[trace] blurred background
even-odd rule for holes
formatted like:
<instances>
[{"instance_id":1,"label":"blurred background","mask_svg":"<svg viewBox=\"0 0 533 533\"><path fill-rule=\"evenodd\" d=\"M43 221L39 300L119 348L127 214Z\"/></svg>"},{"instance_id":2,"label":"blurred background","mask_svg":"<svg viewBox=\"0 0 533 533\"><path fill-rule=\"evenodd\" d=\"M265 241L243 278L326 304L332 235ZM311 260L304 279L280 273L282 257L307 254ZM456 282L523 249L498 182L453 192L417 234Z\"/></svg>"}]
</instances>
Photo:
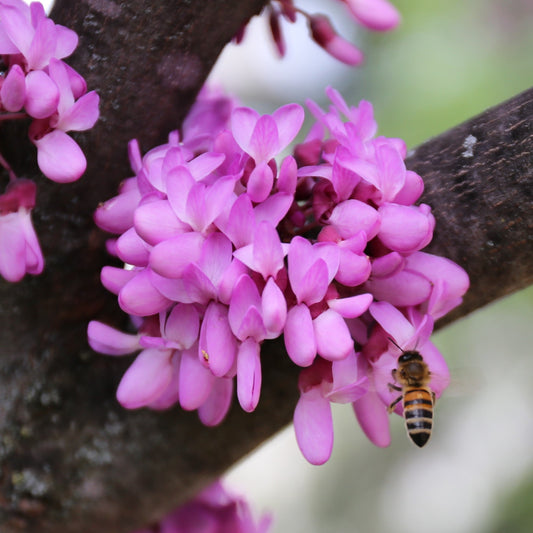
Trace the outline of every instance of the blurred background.
<instances>
[{"instance_id":1,"label":"blurred background","mask_svg":"<svg viewBox=\"0 0 533 533\"><path fill-rule=\"evenodd\" d=\"M434 341L448 360L454 383L437 405L434 432L428 445L420 450L408 441L402 418L392 417L392 445L386 449L375 448L360 431L350 406L334 405L335 443L331 460L322 467L311 466L300 455L291 426L275 437L227 473L227 486L248 498L256 513L271 512L274 519L272 533L366 533L428 531L435 533L530 533L533 529L533 357L533 287L477 311L434 335ZM213 80L265 114L291 101L303 102L307 97L324 104L324 88L331 84L341 91L349 104L364 99L372 100L382 135L405 138L409 148L533 86L533 0L450 0L430 3L423 0L392 0L404 17L401 26L393 32L379 34L356 28L339 1L295 0L298 6L311 13L328 13L341 35L362 47L366 57L365 65L354 70L333 60L309 39L306 24L300 17L296 25L283 25L288 51L283 61L278 59L264 20L257 18L249 25L243 45L228 45L211 76Z\"/></svg>"},{"instance_id":2,"label":"blurred background","mask_svg":"<svg viewBox=\"0 0 533 533\"><path fill-rule=\"evenodd\" d=\"M363 435L349 405L334 405L335 442L332 457L325 466L308 465L299 452L291 426L236 466L227 476L227 485L248 498L257 513L268 511L274 515L273 533L413 532L460 533L533 532L533 405L532 401L533 363L533 287L489 306L438 332L433 339L447 359L456 385L437 403L432 439L424 449L418 449L407 438L402 418L392 417L392 445L386 449L375 448ZM295 3L310 13L327 12L338 31L365 51L365 66L353 70L334 61L309 39L305 20L284 27L288 53L282 61L278 59L263 19L253 19L242 46L228 45L215 68L212 79L264 113L291 101L303 102L308 97L325 104L324 87L334 85L349 103L357 104L362 99L372 100L381 135L405 138L409 148L533 86L533 0L450 0L443 2L392 0L404 17L399 29L382 34L356 29L340 2L299 0Z\"/></svg>"}]
</instances>

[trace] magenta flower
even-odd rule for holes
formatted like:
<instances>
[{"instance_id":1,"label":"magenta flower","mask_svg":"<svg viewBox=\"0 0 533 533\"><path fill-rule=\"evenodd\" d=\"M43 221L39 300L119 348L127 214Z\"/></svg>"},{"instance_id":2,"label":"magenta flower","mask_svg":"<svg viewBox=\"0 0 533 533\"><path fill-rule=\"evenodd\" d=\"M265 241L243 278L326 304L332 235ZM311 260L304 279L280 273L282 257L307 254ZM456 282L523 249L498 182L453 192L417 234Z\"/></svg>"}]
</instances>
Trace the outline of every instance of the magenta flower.
<instances>
[{"instance_id":1,"label":"magenta flower","mask_svg":"<svg viewBox=\"0 0 533 533\"><path fill-rule=\"evenodd\" d=\"M28 132L30 139L37 147L37 162L42 172L49 178L59 182L67 182L77 180L86 169L86 159L79 146L66 132L73 130L81 131L92 127L98 117L98 97L95 92L86 93L87 87L82 77L60 60L72 53L77 46L78 38L75 32L53 22L47 18L43 6L38 2L32 2L30 6L21 0L5 0L0 2L0 52L6 71L0 79L0 108L3 112L1 120L15 120L29 117L33 119ZM9 281L19 281L25 273L38 274L43 270L44 261L30 217L30 212L35 204L35 186L20 185L25 181L18 179L0 153L0 163L9 173L10 183L0 202L0 273Z\"/></svg>"},{"instance_id":2,"label":"magenta flower","mask_svg":"<svg viewBox=\"0 0 533 533\"><path fill-rule=\"evenodd\" d=\"M271 192L274 178L273 172L269 165L270 160L277 155L293 140L300 129L304 118L303 108L296 104L290 104L280 108L270 115L261 116L255 111L249 108L238 108L233 111L232 118L232 132L237 143L255 162L255 166L248 177L247 190L251 200L255 202L263 202Z\"/></svg>"},{"instance_id":3,"label":"magenta flower","mask_svg":"<svg viewBox=\"0 0 533 533\"><path fill-rule=\"evenodd\" d=\"M20 53L24 57L26 70L40 70L47 66L52 58L61 59L70 55L78 45L78 38L75 32L63 26L54 24L47 16L41 3L33 1L30 6L20 0L10 0L0 4L0 54L15 54Z\"/></svg>"},{"instance_id":4,"label":"magenta flower","mask_svg":"<svg viewBox=\"0 0 533 533\"><path fill-rule=\"evenodd\" d=\"M39 167L46 176L55 181L62 182L76 181L86 169L86 159L78 145L71 137L66 134L67 131L83 131L93 127L99 115L98 106L100 97L93 91L85 94L75 102L73 90L66 66L62 62L51 58L49 66L50 77L59 89L59 99L56 112L48 118L34 121L31 125L29 134L32 141L37 146Z\"/></svg>"},{"instance_id":5,"label":"magenta flower","mask_svg":"<svg viewBox=\"0 0 533 533\"><path fill-rule=\"evenodd\" d=\"M297 441L306 459L317 465L329 459L334 441L330 402L351 403L357 419L367 437L379 447L390 444L388 406L394 398L388 387L401 352L390 339L406 350L419 349L435 377L431 384L438 397L450 379L443 358L429 340L434 320L459 304L469 282L466 273L452 262L420 251L432 238L435 221L427 204L414 205L423 189L421 177L405 168L406 147L402 140L376 137L376 124L370 102L350 107L334 89L326 90L333 104L326 112L313 103L308 103L317 121L302 145L278 164L275 160L300 131L304 113L298 105L283 106L271 115L260 115L249 108L235 108L234 100L221 101L221 93L213 93L213 103L206 89L192 113L201 123L189 122L183 141L174 131L167 142L141 157L137 143L130 143L130 161L135 176L125 181L118 196L101 205L94 219L103 227L120 235L108 245L110 250L129 266L123 270L111 266L102 270L102 283L117 296L123 310L135 317L138 335L127 335L93 323L88 330L91 346L104 353L119 355L141 350L121 381L117 395L123 406L165 409L178 402L185 410L196 410L205 425L220 424L228 410L235 385L240 406L249 413L259 405L262 378L261 351L264 342L283 335L288 357L302 369L299 381L300 397L293 417Z\"/></svg>"},{"instance_id":6,"label":"magenta flower","mask_svg":"<svg viewBox=\"0 0 533 533\"><path fill-rule=\"evenodd\" d=\"M138 533L231 533L266 533L270 527L271 519L269 515L263 515L257 523L253 518L250 508L245 500L230 493L225 489L221 482L217 481L161 520L159 524L134 532Z\"/></svg>"},{"instance_id":7,"label":"magenta flower","mask_svg":"<svg viewBox=\"0 0 533 533\"><path fill-rule=\"evenodd\" d=\"M0 273L7 281L14 282L20 281L26 273L36 275L41 273L44 267L44 260L36 234L31 221L31 210L35 204L36 186L31 180L19 179L10 183L5 193L0 196Z\"/></svg>"}]
</instances>

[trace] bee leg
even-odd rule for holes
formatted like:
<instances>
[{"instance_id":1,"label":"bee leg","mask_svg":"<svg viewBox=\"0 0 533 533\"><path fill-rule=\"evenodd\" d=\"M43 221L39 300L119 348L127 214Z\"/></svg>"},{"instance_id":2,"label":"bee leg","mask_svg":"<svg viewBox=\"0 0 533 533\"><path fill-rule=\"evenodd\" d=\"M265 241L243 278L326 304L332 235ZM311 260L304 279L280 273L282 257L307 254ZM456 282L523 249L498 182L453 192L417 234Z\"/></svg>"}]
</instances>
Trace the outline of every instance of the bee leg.
<instances>
[{"instance_id":1,"label":"bee leg","mask_svg":"<svg viewBox=\"0 0 533 533\"><path fill-rule=\"evenodd\" d=\"M433 404L435 404L436 398L435 392L431 391Z\"/></svg>"},{"instance_id":2,"label":"bee leg","mask_svg":"<svg viewBox=\"0 0 533 533\"><path fill-rule=\"evenodd\" d=\"M388 388L390 392L395 391L402 391L402 388L391 383L388 383Z\"/></svg>"},{"instance_id":3,"label":"bee leg","mask_svg":"<svg viewBox=\"0 0 533 533\"><path fill-rule=\"evenodd\" d=\"M402 398L404 396L400 396L392 402L388 407L388 409L387 409L389 414L392 413L392 412L394 408L399 402Z\"/></svg>"}]
</instances>

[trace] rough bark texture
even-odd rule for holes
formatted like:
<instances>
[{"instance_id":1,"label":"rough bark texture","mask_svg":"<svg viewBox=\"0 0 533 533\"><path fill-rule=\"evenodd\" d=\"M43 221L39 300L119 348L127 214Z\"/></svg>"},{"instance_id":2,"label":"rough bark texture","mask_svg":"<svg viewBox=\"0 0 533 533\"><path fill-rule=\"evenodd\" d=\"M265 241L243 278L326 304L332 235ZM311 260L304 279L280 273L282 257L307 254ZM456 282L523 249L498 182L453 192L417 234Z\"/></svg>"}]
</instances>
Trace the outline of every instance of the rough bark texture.
<instances>
[{"instance_id":1,"label":"rough bark texture","mask_svg":"<svg viewBox=\"0 0 533 533\"><path fill-rule=\"evenodd\" d=\"M434 239L427 251L448 257L464 267L470 275L471 287L462 306L440 321L441 326L483 305L531 284L533 280L533 88L429 141L415 149L406 162L408 167L423 176L426 185L422 200L433 207L437 221Z\"/></svg>"},{"instance_id":2,"label":"rough bark texture","mask_svg":"<svg viewBox=\"0 0 533 533\"><path fill-rule=\"evenodd\" d=\"M144 151L163 140L169 129L177 127L221 49L245 20L260 9L261 0L150 2L78 1L58 0L54 19L76 29L81 36L79 49L71 64L87 77L90 88L98 89L102 98L102 119L93 132L79 136L89 161L88 172L78 184L58 186L39 178L39 207L34 216L47 261L45 275L13 285L0 282L0 461L0 531L7 533L123 533L159 517L290 421L296 398L296 369L288 365L281 342L271 342L263 349L264 381L261 403L253 416L234 408L221 428L205 429L194 415L176 409L165 413L127 412L119 407L114 396L117 383L129 362L93 354L85 343L86 322L94 317L120 326L122 315L112 298L99 286L99 270L105 262L102 234L93 229L91 215L98 201L113 195L117 185L128 173L125 143L133 136L140 138ZM533 269L531 237L533 90L418 147L407 163L425 177L428 188L423 200L432 205L439 224L431 251L449 256L469 270L474 285L463 306L454 314L455 318L530 283ZM0 131L0 148L20 175L37 177L32 146L21 146L17 128ZM465 140L470 134L477 138L470 155Z\"/></svg>"}]
</instances>

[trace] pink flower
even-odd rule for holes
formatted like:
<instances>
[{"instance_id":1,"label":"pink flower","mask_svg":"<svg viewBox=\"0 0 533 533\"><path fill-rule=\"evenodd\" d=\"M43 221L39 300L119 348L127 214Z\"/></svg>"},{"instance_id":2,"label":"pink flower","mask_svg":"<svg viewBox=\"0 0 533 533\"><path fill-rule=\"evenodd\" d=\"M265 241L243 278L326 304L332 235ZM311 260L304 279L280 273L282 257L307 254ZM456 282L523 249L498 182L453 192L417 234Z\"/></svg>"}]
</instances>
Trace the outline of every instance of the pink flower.
<instances>
[{"instance_id":1,"label":"pink flower","mask_svg":"<svg viewBox=\"0 0 533 533\"><path fill-rule=\"evenodd\" d=\"M5 193L0 196L0 273L7 281L14 282L20 281L26 273L37 275L43 271L44 261L37 237L31 221L31 210L35 204L36 187L33 182L23 179L19 179L10 183Z\"/></svg>"},{"instance_id":2,"label":"pink flower","mask_svg":"<svg viewBox=\"0 0 533 533\"><path fill-rule=\"evenodd\" d=\"M77 180L84 173L86 166L86 159L78 144L64 132L71 131L81 131L92 128L100 114L98 110L99 96L93 91L84 95L75 102L73 91L67 69L63 63L52 58L49 65L50 77L59 88L59 100L56 112L50 118L33 121L29 133L31 141L36 145L38 153L38 163L41 170L46 176L55 181L63 183Z\"/></svg>"},{"instance_id":3,"label":"pink flower","mask_svg":"<svg viewBox=\"0 0 533 533\"><path fill-rule=\"evenodd\" d=\"M263 202L271 192L274 176L272 170L268 164L271 159L282 151L294 138L300 129L304 118L303 108L296 104L290 104L280 108L270 115L261 116L255 111L249 108L238 108L233 111L232 118L232 132L238 145L254 160L255 166L248 178L247 191L253 202Z\"/></svg>"},{"instance_id":4,"label":"pink flower","mask_svg":"<svg viewBox=\"0 0 533 533\"><path fill-rule=\"evenodd\" d=\"M436 379L431 385L439 396L449 379L443 358L429 340L434 320L459 303L469 283L465 272L452 262L418 251L431 240L435 222L428 205L414 206L422 191L421 177L405 169L406 144L399 139L375 138L377 126L369 102L349 107L338 92L327 89L332 105L327 112L309 102L317 121L301 148L278 164L275 159L299 131L304 113L298 105L289 105L263 117L249 108L238 108L228 114L234 103L204 91L194 113L200 123L189 122L183 142L174 131L167 142L141 157L137 143L130 144L130 160L135 176L125 181L118 196L102 205L95 218L100 225L120 235L108 245L112 253L130 265L127 269L104 267L101 282L118 297L120 306L136 319L138 335L127 335L93 323L88 330L91 346L113 356L141 350L121 381L117 395L123 406L165 409L178 402L185 410L197 410L200 421L209 426L220 423L229 409L235 380L239 404L248 413L258 406L262 381L261 352L264 341L283 335L288 357L302 369L299 382L300 396L294 415L295 431L301 451L310 462L320 465L329 458L334 440L330 403L351 403L363 432L379 447L390 444L388 407L394 398L388 387L401 350L420 350ZM291 17L291 0L285 0L283 16Z\"/></svg>"},{"instance_id":5,"label":"pink flower","mask_svg":"<svg viewBox=\"0 0 533 533\"><path fill-rule=\"evenodd\" d=\"M48 66L52 58L61 59L71 54L78 44L78 38L75 32L63 26L54 24L46 15L43 6L38 2L32 2L30 6L19 0L11 0L0 3L0 54L12 54L21 53L24 57L27 71L42 69Z\"/></svg>"},{"instance_id":6,"label":"pink flower","mask_svg":"<svg viewBox=\"0 0 533 533\"><path fill-rule=\"evenodd\" d=\"M245 500L226 491L221 482L217 481L161 520L157 526L151 527L136 531L135 533L153 533L157 532L166 533L202 533L206 532L219 533L266 533L270 526L271 518L267 515L262 516L258 522L254 521L250 508Z\"/></svg>"}]
</instances>

